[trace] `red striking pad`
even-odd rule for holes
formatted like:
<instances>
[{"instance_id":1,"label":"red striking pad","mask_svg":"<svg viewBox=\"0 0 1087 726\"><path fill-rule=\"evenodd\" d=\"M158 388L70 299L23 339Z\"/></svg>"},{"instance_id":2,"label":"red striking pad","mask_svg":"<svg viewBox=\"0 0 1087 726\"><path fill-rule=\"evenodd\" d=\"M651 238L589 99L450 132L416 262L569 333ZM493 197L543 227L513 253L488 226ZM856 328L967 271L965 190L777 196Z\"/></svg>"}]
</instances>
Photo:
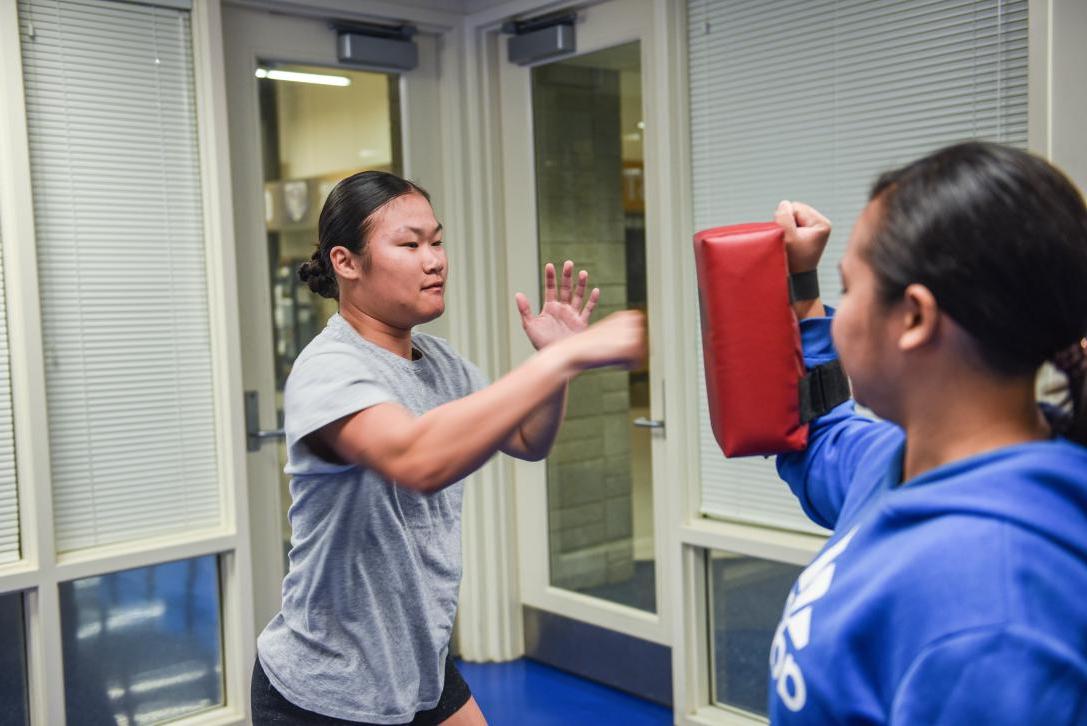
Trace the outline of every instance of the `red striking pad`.
<instances>
[{"instance_id":1,"label":"red striking pad","mask_svg":"<svg viewBox=\"0 0 1087 726\"><path fill-rule=\"evenodd\" d=\"M799 326L790 304L787 265L782 230L776 223L755 223L714 228L698 232L694 237L700 304L705 376L712 426L717 442L726 456L768 455L803 449L807 445L808 425L800 423L799 383L806 373L800 345Z\"/></svg>"}]
</instances>

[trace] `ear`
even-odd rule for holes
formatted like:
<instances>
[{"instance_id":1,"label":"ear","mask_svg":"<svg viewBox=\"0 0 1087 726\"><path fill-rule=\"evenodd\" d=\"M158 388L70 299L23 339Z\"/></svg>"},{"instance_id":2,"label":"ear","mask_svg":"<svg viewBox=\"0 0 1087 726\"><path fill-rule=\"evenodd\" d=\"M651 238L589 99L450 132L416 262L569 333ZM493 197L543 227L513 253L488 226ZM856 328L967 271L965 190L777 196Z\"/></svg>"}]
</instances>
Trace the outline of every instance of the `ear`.
<instances>
[{"instance_id":1,"label":"ear","mask_svg":"<svg viewBox=\"0 0 1087 726\"><path fill-rule=\"evenodd\" d=\"M933 342L938 336L941 313L934 295L926 286L919 284L911 284L905 289L901 303L902 311L902 330L898 342L899 349L903 351L917 350Z\"/></svg>"},{"instance_id":2,"label":"ear","mask_svg":"<svg viewBox=\"0 0 1087 726\"><path fill-rule=\"evenodd\" d=\"M329 254L332 267L337 276L347 279L359 279L362 273L360 256L353 253L344 246L336 246L331 249Z\"/></svg>"}]
</instances>

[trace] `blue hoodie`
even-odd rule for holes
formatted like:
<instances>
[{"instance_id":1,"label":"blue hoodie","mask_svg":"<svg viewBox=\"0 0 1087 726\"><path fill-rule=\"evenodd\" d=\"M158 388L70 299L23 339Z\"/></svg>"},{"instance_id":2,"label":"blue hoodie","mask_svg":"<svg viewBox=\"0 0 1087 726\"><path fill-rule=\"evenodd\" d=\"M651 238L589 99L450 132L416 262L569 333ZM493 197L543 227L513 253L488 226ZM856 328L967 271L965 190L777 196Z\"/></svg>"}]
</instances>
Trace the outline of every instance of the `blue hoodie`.
<instances>
[{"instance_id":1,"label":"blue hoodie","mask_svg":"<svg viewBox=\"0 0 1087 726\"><path fill-rule=\"evenodd\" d=\"M900 485L905 437L899 426L858 416L848 401L812 423L808 450L778 457L777 467L810 518L835 532L792 589L771 649L770 718L774 724L1087 724L1087 449L1061 438L1010 446L947 464ZM830 318L804 320L801 327L806 364L813 367L837 357L830 339Z\"/></svg>"}]
</instances>

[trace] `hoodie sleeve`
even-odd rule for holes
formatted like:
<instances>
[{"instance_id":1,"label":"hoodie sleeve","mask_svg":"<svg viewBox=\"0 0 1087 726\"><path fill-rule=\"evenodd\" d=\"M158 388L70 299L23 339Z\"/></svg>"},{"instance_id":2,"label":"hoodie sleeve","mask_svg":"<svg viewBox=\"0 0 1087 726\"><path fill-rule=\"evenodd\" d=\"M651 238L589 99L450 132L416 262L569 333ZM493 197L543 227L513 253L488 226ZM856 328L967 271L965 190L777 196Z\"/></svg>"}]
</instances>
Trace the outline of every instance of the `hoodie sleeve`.
<instances>
[{"instance_id":1,"label":"hoodie sleeve","mask_svg":"<svg viewBox=\"0 0 1087 726\"><path fill-rule=\"evenodd\" d=\"M879 445L894 426L856 414L853 400L848 400L810 423L808 447L802 451L779 455L776 460L778 473L798 498L807 516L821 526L833 529L840 513L856 468L873 446ZM805 365L810 368L838 359L830 335L832 309L828 307L828 317L806 319L799 322Z\"/></svg>"},{"instance_id":2,"label":"hoodie sleeve","mask_svg":"<svg viewBox=\"0 0 1087 726\"><path fill-rule=\"evenodd\" d=\"M926 648L910 667L896 691L888 724L930 724L934 726L950 726L954 724L987 724L993 726L1035 724L1087 724L1087 672L1083 658L1067 646L1043 635L1012 626L977 629L946 638Z\"/></svg>"}]
</instances>

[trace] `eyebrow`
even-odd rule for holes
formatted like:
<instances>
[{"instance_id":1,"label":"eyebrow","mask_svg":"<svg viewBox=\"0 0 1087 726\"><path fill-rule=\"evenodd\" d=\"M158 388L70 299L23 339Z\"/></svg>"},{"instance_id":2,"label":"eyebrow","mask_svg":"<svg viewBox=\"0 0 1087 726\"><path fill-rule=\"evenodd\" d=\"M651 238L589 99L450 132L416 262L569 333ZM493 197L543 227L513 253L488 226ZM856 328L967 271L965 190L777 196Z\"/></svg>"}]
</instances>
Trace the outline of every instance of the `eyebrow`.
<instances>
[{"instance_id":1,"label":"eyebrow","mask_svg":"<svg viewBox=\"0 0 1087 726\"><path fill-rule=\"evenodd\" d=\"M401 229L406 229L414 233L419 236L426 236L427 233L425 229L419 227L405 226ZM435 235L443 229L443 226L440 222L433 230L429 235Z\"/></svg>"}]
</instances>

